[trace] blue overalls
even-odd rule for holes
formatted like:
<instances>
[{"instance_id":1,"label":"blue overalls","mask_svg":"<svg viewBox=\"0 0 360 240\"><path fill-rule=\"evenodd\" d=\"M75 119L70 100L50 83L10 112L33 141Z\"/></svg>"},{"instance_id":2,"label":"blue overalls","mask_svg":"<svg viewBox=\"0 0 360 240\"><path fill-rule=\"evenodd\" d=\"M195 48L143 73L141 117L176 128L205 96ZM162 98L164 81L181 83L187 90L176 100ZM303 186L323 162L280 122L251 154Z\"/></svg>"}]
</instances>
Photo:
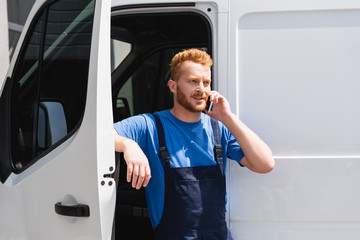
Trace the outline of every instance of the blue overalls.
<instances>
[{"instance_id":1,"label":"blue overalls","mask_svg":"<svg viewBox=\"0 0 360 240\"><path fill-rule=\"evenodd\" d=\"M225 216L225 203L226 185L223 167L222 149L220 141L219 128L216 120L211 119L215 145L214 154L217 164L210 166L204 166L173 168L170 165L170 157L166 145L164 131L160 120L156 114L154 114L157 127L160 150L160 157L163 161L165 180L165 197L163 214L159 224L154 231L155 239L188 240L233 240L232 236L226 225Z\"/></svg>"}]
</instances>

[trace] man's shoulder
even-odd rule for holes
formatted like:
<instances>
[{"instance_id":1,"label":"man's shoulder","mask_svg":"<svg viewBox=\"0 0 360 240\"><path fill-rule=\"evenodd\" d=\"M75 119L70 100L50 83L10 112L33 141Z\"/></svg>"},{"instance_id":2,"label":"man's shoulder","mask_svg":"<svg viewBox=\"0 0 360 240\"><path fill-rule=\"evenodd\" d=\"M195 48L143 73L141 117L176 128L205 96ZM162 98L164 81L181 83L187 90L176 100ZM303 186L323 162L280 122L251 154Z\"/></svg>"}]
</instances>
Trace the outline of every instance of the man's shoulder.
<instances>
[{"instance_id":1,"label":"man's shoulder","mask_svg":"<svg viewBox=\"0 0 360 240\"><path fill-rule=\"evenodd\" d=\"M213 127L217 127L219 128L219 131L221 139L224 140L228 141L232 134L231 133L228 129L222 122L212 118L209 116L205 114L204 121L206 122L204 125L204 126L207 130L208 131L214 131ZM211 123L214 119L215 125L213 126Z\"/></svg>"},{"instance_id":2,"label":"man's shoulder","mask_svg":"<svg viewBox=\"0 0 360 240\"><path fill-rule=\"evenodd\" d=\"M168 116L168 115L170 111L169 109L165 110L159 111L152 113L154 114L148 114L151 115L155 114L160 117L164 117Z\"/></svg>"},{"instance_id":3,"label":"man's shoulder","mask_svg":"<svg viewBox=\"0 0 360 240\"><path fill-rule=\"evenodd\" d=\"M153 120L153 116L151 114L145 113L146 114L141 114L129 117L118 122L114 123L114 125L115 129L120 128L134 128L138 130L143 129L145 129L152 125Z\"/></svg>"},{"instance_id":4,"label":"man's shoulder","mask_svg":"<svg viewBox=\"0 0 360 240\"><path fill-rule=\"evenodd\" d=\"M120 121L115 123L115 125L130 125L143 122L145 121L147 116L145 115L147 114L138 114L140 115L131 116L127 118L123 119Z\"/></svg>"},{"instance_id":5,"label":"man's shoulder","mask_svg":"<svg viewBox=\"0 0 360 240\"><path fill-rule=\"evenodd\" d=\"M203 113L202 120L205 126L209 127L207 128L212 128L212 122L213 122L218 126L220 130L224 130L227 129L223 123L222 122L210 117L210 116L206 115L208 114Z\"/></svg>"},{"instance_id":6,"label":"man's shoulder","mask_svg":"<svg viewBox=\"0 0 360 240\"><path fill-rule=\"evenodd\" d=\"M134 126L139 126L137 127L143 126L154 125L154 121L155 122L153 114L149 113L142 113L144 114L140 114L132 116L115 123L114 125ZM164 110L164 111L155 112L154 114L157 114L161 119L166 118L166 117L168 114L168 110Z\"/></svg>"}]
</instances>

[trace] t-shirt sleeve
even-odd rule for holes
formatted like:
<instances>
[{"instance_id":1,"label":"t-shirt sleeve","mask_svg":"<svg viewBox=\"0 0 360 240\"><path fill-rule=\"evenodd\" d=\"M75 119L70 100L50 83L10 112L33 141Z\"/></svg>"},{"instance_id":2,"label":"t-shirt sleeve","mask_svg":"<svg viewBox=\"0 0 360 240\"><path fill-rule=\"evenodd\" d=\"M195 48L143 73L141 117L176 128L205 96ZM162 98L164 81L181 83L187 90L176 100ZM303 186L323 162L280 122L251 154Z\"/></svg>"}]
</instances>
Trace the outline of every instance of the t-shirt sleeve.
<instances>
[{"instance_id":1,"label":"t-shirt sleeve","mask_svg":"<svg viewBox=\"0 0 360 240\"><path fill-rule=\"evenodd\" d=\"M146 133L147 126L145 117L147 116L143 115L138 115L123 120L114 124L114 128L120 136L126 137L133 140L138 143L141 148L144 143L144 137Z\"/></svg>"},{"instance_id":2,"label":"t-shirt sleeve","mask_svg":"<svg viewBox=\"0 0 360 240\"><path fill-rule=\"evenodd\" d=\"M229 158L234 160L240 164L240 166L244 167L241 163L241 161L245 155L244 154L240 146L235 138L229 130L225 128L225 132L227 136L228 144L227 151L227 155Z\"/></svg>"}]
</instances>

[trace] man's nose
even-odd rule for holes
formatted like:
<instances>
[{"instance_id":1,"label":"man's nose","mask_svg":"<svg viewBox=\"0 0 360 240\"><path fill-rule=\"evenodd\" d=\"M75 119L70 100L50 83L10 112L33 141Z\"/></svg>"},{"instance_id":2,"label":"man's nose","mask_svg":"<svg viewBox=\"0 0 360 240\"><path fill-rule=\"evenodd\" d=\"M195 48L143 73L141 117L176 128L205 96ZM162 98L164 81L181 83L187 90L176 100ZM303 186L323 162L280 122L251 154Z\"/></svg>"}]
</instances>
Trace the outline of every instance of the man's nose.
<instances>
[{"instance_id":1,"label":"man's nose","mask_svg":"<svg viewBox=\"0 0 360 240\"><path fill-rule=\"evenodd\" d=\"M199 82L198 87L197 85L197 90L200 92L204 92L205 90L205 88L203 82Z\"/></svg>"}]
</instances>

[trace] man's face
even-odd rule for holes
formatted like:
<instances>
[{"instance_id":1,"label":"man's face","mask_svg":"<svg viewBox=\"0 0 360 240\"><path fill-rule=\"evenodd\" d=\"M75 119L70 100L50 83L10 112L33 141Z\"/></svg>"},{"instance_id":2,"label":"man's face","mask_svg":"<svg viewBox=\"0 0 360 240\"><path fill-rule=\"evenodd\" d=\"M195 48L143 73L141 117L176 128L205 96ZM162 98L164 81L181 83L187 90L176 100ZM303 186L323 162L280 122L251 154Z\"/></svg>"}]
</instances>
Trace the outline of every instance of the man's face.
<instances>
[{"instance_id":1,"label":"man's face","mask_svg":"<svg viewBox=\"0 0 360 240\"><path fill-rule=\"evenodd\" d=\"M194 112L201 112L205 110L208 97L211 91L210 85L211 81L211 72L210 68L201 64L195 63L191 61L185 61L180 68L180 72L179 77L177 81L175 81L175 90L173 91L174 95L174 100L183 107L189 111Z\"/></svg>"}]
</instances>

